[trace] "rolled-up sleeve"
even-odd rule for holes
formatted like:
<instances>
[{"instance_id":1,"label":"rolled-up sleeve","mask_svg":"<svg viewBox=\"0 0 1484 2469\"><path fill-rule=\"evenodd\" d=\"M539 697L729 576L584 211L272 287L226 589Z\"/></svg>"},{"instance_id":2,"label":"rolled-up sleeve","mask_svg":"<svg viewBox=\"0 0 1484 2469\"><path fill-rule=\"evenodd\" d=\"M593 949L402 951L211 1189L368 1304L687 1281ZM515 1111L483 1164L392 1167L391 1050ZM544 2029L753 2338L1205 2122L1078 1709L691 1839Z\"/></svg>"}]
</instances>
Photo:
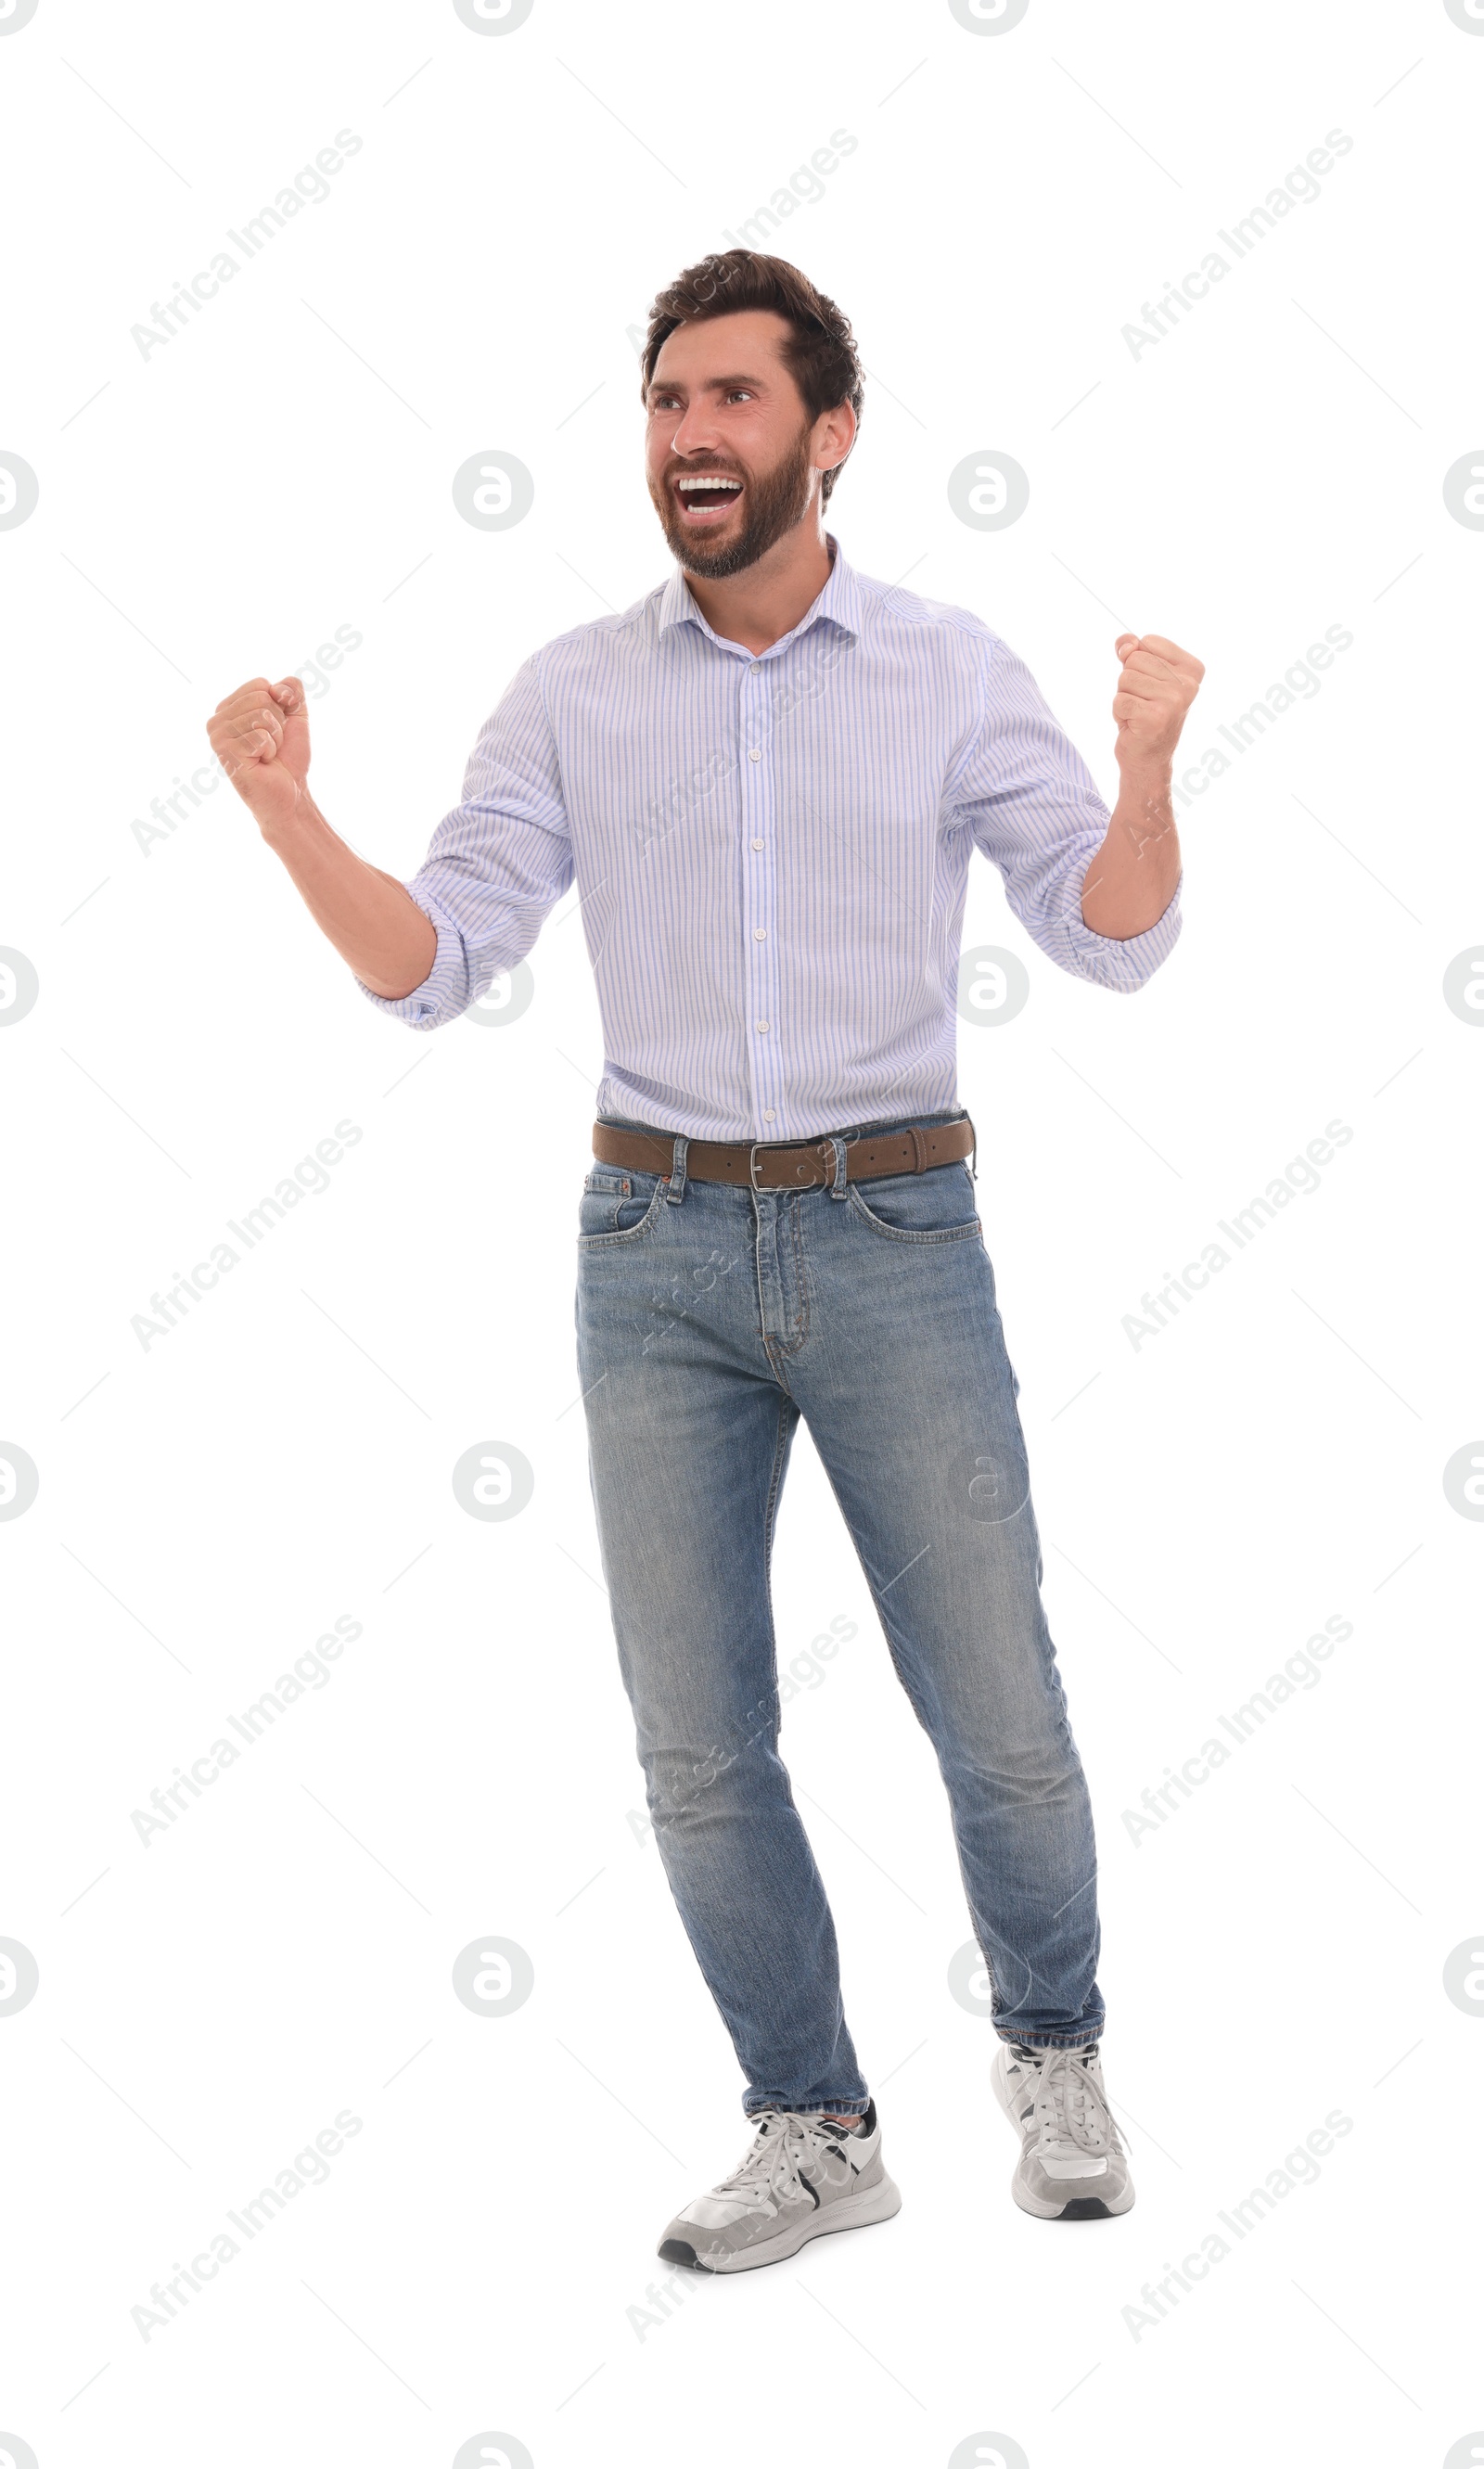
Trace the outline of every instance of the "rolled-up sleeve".
<instances>
[{"instance_id":1,"label":"rolled-up sleeve","mask_svg":"<svg viewBox=\"0 0 1484 2469\"><path fill-rule=\"evenodd\" d=\"M356 980L375 1007L420 1029L432 1029L459 1016L534 945L544 919L573 880L573 862L557 750L543 697L538 655L522 666L480 732L466 768L462 802L435 827L423 865L405 886L436 929L436 948L429 976L403 999L381 998Z\"/></svg>"},{"instance_id":2,"label":"rolled-up sleeve","mask_svg":"<svg viewBox=\"0 0 1484 2469\"><path fill-rule=\"evenodd\" d=\"M983 719L947 785L946 802L1002 874L1009 908L1043 952L1068 973L1115 990L1131 991L1145 983L1172 949L1180 931L1180 882L1160 918L1144 933L1124 940L1093 933L1081 915L1081 889L1088 865L1105 838L1110 815L1084 762L1057 724L1025 664L998 638L987 635L982 648Z\"/></svg>"}]
</instances>

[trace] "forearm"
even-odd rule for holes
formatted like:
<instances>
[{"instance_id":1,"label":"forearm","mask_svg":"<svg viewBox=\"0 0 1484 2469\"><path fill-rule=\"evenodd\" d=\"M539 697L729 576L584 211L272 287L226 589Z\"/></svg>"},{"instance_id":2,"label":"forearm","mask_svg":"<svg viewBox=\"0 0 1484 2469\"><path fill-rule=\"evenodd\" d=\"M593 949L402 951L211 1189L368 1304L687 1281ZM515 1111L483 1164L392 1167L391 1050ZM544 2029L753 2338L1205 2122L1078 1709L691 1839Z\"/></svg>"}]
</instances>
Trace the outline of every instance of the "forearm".
<instances>
[{"instance_id":1,"label":"forearm","mask_svg":"<svg viewBox=\"0 0 1484 2469\"><path fill-rule=\"evenodd\" d=\"M336 835L305 790L291 819L261 825L264 840L283 863L319 928L364 984L376 995L399 1001L426 981L432 965L437 939L432 922L399 881L360 858Z\"/></svg>"},{"instance_id":2,"label":"forearm","mask_svg":"<svg viewBox=\"0 0 1484 2469\"><path fill-rule=\"evenodd\" d=\"M1123 770L1120 794L1103 841L1088 865L1081 889L1081 915L1089 930L1111 939L1126 940L1143 934L1158 922L1171 900L1180 875L1181 858L1171 792L1171 776L1168 762Z\"/></svg>"}]
</instances>

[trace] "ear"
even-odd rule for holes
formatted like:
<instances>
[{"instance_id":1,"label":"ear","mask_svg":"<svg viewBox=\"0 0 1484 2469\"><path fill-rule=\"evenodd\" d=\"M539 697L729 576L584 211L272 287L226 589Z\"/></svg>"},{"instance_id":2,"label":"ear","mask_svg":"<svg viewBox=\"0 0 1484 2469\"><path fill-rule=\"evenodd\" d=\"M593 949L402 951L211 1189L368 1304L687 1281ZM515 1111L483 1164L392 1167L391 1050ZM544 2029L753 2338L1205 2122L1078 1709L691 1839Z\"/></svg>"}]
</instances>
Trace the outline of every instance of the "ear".
<instances>
[{"instance_id":1,"label":"ear","mask_svg":"<svg viewBox=\"0 0 1484 2469\"><path fill-rule=\"evenodd\" d=\"M853 408L846 401L821 415L816 424L814 441L814 460L819 467L827 470L837 468L846 457L855 440L858 426Z\"/></svg>"}]
</instances>

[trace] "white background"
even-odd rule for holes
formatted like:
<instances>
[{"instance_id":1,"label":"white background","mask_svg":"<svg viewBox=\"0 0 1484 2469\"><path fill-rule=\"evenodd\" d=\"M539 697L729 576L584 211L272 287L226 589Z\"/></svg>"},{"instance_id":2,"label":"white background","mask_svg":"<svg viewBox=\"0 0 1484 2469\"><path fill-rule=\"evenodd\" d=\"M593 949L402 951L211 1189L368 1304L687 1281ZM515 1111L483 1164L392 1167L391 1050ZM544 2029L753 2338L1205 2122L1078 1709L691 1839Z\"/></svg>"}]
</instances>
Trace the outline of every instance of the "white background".
<instances>
[{"instance_id":1,"label":"white background","mask_svg":"<svg viewBox=\"0 0 1484 2469\"><path fill-rule=\"evenodd\" d=\"M35 1955L39 1991L0 2024L6 2271L0 2424L41 2462L439 2464L478 2433L515 2436L540 2469L619 2461L921 2463L1105 2461L1438 2463L1483 2420L1466 2169L1484 2030L1444 1994L1444 1961L1476 1928L1479 1530L1444 1498L1443 1465L1479 1436L1477 1031L1443 1002L1444 967L1484 936L1473 749L1481 538L1445 508L1443 474L1481 442L1475 254L1484 46L1435 1L1204 9L1036 0L1014 30L984 39L937 0L706 12L552 0L494 39L432 0L219 10L45 0L0 47L10 371L0 443L39 475L36 512L1 537L10 842L2 942L32 960L40 997L6 1033L9 1311L0 1435L40 1468L35 1505L0 1530L5 1578L1 1931ZM860 1571L803 1434L780 1514L776 1572L785 1662L840 1615L858 1634L785 1712L784 1744L837 1911L849 2012L905 2204L895 2223L736 2281L661 2288L660 2228L744 2148L737 2070L640 1826L642 1792L599 1579L571 1327L576 1200L602 1047L572 900L546 922L522 1019L418 1040L367 1005L225 787L146 852L131 825L206 757L204 720L243 678L296 666L341 625L364 637L312 707L318 801L367 857L411 873L486 714L531 646L653 588L670 568L641 481L635 328L657 288L762 204L840 128L858 144L773 240L849 312L870 374L863 432L830 521L859 569L979 611L1023 655L1110 799L1115 635L1169 633L1208 666L1185 743L1198 754L1335 623L1354 646L1183 818L1185 935L1136 1000L1059 977L975 865L964 941L1020 954L1032 996L1014 1023L961 1031L961 1095L980 1126L980 1201L1021 1387L1053 1624L1100 1826L1109 2082L1140 2188L1129 2216L1069 2235L1010 2205L1011 2138L986 2098L992 2028L947 1991L968 1927L937 1769L892 1673ZM345 1613L364 1632L313 1691L146 1849L129 1818ZM142 1348L130 1321L343 1119L362 1133L329 1178L167 1336ZM1335 1118L1354 1139L1179 1318L1135 1350L1122 1321ZM1334 1614L1355 1633L1228 1765L1135 1844L1122 1816ZM314 2185L147 2341L130 2314L343 2109L362 2126ZM181 334L143 358L129 331L346 127L362 149ZM1353 148L1173 333L1135 359L1120 331L1337 127ZM1151 2328L1124 2314L1333 2110L1354 2122L1321 2167ZM527 1950L536 1988L517 2013L475 2017L452 1993L453 1957L484 1931ZM536 477L532 513L500 534L460 520L451 475L481 450L516 453ZM955 518L946 474L981 449L1026 467L1030 508L998 534ZM450 1470L485 1440L529 1458L535 1496L508 1524L465 1515Z\"/></svg>"}]
</instances>

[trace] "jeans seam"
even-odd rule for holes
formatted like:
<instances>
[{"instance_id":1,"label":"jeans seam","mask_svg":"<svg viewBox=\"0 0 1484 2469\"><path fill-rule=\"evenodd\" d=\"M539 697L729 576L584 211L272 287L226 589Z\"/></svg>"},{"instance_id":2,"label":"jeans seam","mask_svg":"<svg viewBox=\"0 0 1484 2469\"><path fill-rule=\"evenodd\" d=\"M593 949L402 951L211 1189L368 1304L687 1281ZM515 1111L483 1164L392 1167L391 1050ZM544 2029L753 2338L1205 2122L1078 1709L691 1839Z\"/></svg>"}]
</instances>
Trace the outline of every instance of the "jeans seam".
<instances>
[{"instance_id":1,"label":"jeans seam","mask_svg":"<svg viewBox=\"0 0 1484 2469\"><path fill-rule=\"evenodd\" d=\"M787 1420L787 1406L793 1402L786 1392L784 1401L779 1403L764 1525L764 1570L768 1603L770 1627L775 1629L774 1648L774 1696L778 1696L776 1630L771 1591L771 1562L777 1510L781 1491L786 1439L790 1430Z\"/></svg>"},{"instance_id":2,"label":"jeans seam","mask_svg":"<svg viewBox=\"0 0 1484 2469\"><path fill-rule=\"evenodd\" d=\"M932 1742L933 1735L916 1692L909 1682L894 1647L888 1614L855 1535L853 1527L827 1463L820 1451L821 1463L826 1480L855 1549L879 1622L895 1676L925 1735ZM975 1940L984 1962L991 1992L991 2019L999 2036L1008 2042L1021 2036L1002 2029L996 2018L1005 2011L1005 2000L997 1980L993 1964L984 1945L974 1919L972 1901L969 1893L967 1878L962 1878ZM1078 2047L1098 2037L1097 2032L1089 2032L1078 2038L1042 2042L1023 2042L1024 2045L1054 2047ZM1067 1724L1067 1731L1074 1757L1078 1754ZM1032 1982L1036 1976L1028 1965ZM1039 1575L1036 1588L1039 1595ZM1098 1874L1095 1867L1094 1880Z\"/></svg>"},{"instance_id":3,"label":"jeans seam","mask_svg":"<svg viewBox=\"0 0 1484 2469\"><path fill-rule=\"evenodd\" d=\"M764 1581L772 1658L770 1744L776 1755L781 1714L781 1699L777 1670L777 1626L772 1594L772 1554L777 1509L780 1495L789 1427L787 1418L789 1400L786 1394L779 1403L763 1533Z\"/></svg>"},{"instance_id":4,"label":"jeans seam","mask_svg":"<svg viewBox=\"0 0 1484 2469\"><path fill-rule=\"evenodd\" d=\"M799 1292L799 1304L796 1332L788 1342L789 1353L798 1353L807 1337L809 1322L809 1297L803 1239L801 1195L794 1195L792 1213L792 1234Z\"/></svg>"},{"instance_id":5,"label":"jeans seam","mask_svg":"<svg viewBox=\"0 0 1484 2469\"><path fill-rule=\"evenodd\" d=\"M921 1728L931 1741L932 1735L916 1694L909 1682L898 1659L888 1616L874 1579L867 1565L850 1518L837 1488L831 1471L821 1451L821 1463L826 1480L857 1556L881 1628L894 1674Z\"/></svg>"}]
</instances>

